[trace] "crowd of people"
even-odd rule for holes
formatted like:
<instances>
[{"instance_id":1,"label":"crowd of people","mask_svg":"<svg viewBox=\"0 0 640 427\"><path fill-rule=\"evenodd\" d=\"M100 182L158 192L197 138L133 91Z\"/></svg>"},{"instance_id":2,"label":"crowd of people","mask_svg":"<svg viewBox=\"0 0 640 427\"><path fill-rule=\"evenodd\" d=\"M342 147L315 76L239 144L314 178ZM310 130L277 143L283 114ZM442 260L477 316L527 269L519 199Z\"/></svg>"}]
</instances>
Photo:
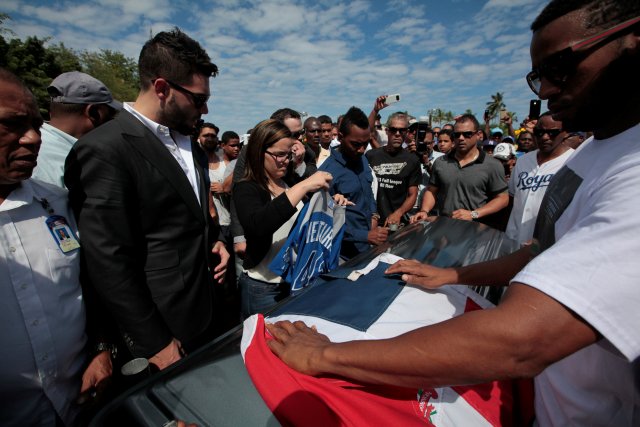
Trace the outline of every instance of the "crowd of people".
<instances>
[{"instance_id":1,"label":"crowd of people","mask_svg":"<svg viewBox=\"0 0 640 427\"><path fill-rule=\"evenodd\" d=\"M464 316L383 342L331 343L314 328L286 322L269 325L272 350L292 367L308 374L335 374L369 382L412 386L460 384L503 378L536 376L536 418L541 425L569 424L630 425L638 424L639 356L637 293L638 270L625 260L637 250L637 243L623 235L637 226L638 108L633 101L640 88L631 71L640 58L639 7L624 1L552 0L532 25L532 70L526 78L535 95L549 100L550 112L526 119L517 130L507 115L492 129L486 112L483 125L470 113L441 126L403 112L391 112L383 124L381 112L389 107L386 94L377 97L369 114L353 106L334 121L330 116L306 117L285 105L244 133L202 123L210 94L209 81L219 71L199 43L177 29L157 34L143 46L139 59L140 92L135 102L119 103L102 82L82 72L65 72L50 83L49 122L43 122L34 98L18 77L0 68L0 233L3 262L1 364L2 425L74 425L87 419L78 397L94 392L131 358L145 358L162 370L253 314L264 313L291 294L290 284L269 267L285 244L303 206L312 194L324 190L345 210L344 234L339 244L340 258L344 261L385 242L396 230L435 215L480 222L505 231L522 249L502 259L455 269L440 269L405 259L388 269L408 283L431 289L447 284L510 285L498 308ZM428 346L435 339L443 350L437 355ZM615 98L621 87L632 96ZM625 109L612 112L613 99ZM589 53L569 60L581 48Z\"/></svg>"}]
</instances>

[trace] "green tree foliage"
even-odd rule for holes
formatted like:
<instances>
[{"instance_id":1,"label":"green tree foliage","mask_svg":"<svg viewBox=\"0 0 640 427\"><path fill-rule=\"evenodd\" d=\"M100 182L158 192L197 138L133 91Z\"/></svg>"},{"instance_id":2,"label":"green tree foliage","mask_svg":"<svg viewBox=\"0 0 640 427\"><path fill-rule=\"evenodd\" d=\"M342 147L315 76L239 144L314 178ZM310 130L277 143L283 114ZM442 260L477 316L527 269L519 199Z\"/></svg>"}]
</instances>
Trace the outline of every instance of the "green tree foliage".
<instances>
[{"instance_id":1,"label":"green tree foliage","mask_svg":"<svg viewBox=\"0 0 640 427\"><path fill-rule=\"evenodd\" d=\"M490 120L497 116L502 108L506 108L503 99L503 93L498 92L494 95L491 95L491 100L486 103L489 116Z\"/></svg>"},{"instance_id":2,"label":"green tree foliage","mask_svg":"<svg viewBox=\"0 0 640 427\"><path fill-rule=\"evenodd\" d=\"M40 39L36 37L29 37L24 41L17 39L12 39L7 43L5 55L0 60L0 66L5 67L20 77L27 86L34 94L41 109L47 109L49 96L45 90L53 78L62 72L60 65L56 61L55 55L47 50L44 45L47 39Z\"/></svg>"},{"instance_id":3,"label":"green tree foliage","mask_svg":"<svg viewBox=\"0 0 640 427\"><path fill-rule=\"evenodd\" d=\"M29 37L25 40L14 38L7 40L4 36L14 36L11 31L3 27L4 22L11 18L6 14L0 12L0 66L7 68L21 78L34 94L41 110L45 116L49 106L49 96L46 89L54 78L62 73L75 70L87 73L100 80L110 89L116 99L123 101L134 101L138 91L137 62L119 52L103 49L98 52L81 51L77 52L67 47L62 43L49 43L50 39L46 38Z\"/></svg>"},{"instance_id":4,"label":"green tree foliage","mask_svg":"<svg viewBox=\"0 0 640 427\"><path fill-rule=\"evenodd\" d=\"M111 91L115 98L122 101L134 101L138 92L138 82L137 63L132 59L125 56L119 52L103 49L98 52L92 52L84 51L80 56L83 67L83 71L102 81Z\"/></svg>"}]
</instances>

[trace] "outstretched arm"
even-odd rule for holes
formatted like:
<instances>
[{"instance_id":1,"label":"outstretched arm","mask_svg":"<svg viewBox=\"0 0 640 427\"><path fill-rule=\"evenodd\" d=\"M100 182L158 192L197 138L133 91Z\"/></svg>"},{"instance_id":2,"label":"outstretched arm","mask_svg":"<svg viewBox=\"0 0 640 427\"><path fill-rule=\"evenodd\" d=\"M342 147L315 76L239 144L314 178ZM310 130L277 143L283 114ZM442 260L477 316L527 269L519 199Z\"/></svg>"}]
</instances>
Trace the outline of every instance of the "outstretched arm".
<instances>
[{"instance_id":1,"label":"outstretched arm","mask_svg":"<svg viewBox=\"0 0 640 427\"><path fill-rule=\"evenodd\" d=\"M502 303L497 308L470 312L450 320L413 331L391 339L368 341L354 341L336 344L303 323L280 322L266 326L275 339L269 342L270 349L287 364L300 372L312 375L337 375L368 383L414 387L456 385L478 383L493 380L535 376L549 365L596 341L599 336L593 328L564 306L542 292L523 284L513 284Z\"/></svg>"}]
</instances>

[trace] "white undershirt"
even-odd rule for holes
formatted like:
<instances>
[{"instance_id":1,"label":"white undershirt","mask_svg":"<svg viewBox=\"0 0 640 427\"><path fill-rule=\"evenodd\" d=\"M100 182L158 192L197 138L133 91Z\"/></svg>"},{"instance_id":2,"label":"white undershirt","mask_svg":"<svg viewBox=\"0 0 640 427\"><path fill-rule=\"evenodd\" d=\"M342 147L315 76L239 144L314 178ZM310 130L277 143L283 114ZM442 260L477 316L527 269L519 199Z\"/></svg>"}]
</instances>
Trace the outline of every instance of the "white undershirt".
<instances>
[{"instance_id":1,"label":"white undershirt","mask_svg":"<svg viewBox=\"0 0 640 427\"><path fill-rule=\"evenodd\" d=\"M199 188L199 182L196 175L191 147L191 141L189 136L183 135L176 131L155 122L137 111L130 105L124 103L124 109L128 111L144 124L149 129L153 132L169 151L176 160L185 173L194 192L199 203L201 204Z\"/></svg>"}]
</instances>

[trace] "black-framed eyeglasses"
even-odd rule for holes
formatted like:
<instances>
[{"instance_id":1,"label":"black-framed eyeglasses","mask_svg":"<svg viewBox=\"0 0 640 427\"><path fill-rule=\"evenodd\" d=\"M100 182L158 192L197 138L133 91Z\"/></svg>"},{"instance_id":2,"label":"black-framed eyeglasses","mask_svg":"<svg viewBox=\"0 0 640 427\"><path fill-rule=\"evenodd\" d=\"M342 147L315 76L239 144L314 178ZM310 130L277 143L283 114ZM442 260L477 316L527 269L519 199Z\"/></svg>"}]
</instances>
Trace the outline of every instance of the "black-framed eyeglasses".
<instances>
[{"instance_id":1,"label":"black-framed eyeglasses","mask_svg":"<svg viewBox=\"0 0 640 427\"><path fill-rule=\"evenodd\" d=\"M553 139L557 137L562 131L563 133L563 129L550 129L534 128L533 133L536 137L540 138L544 136L546 134L548 134L551 139Z\"/></svg>"},{"instance_id":2,"label":"black-framed eyeglasses","mask_svg":"<svg viewBox=\"0 0 640 427\"><path fill-rule=\"evenodd\" d=\"M454 139L459 139L461 135L462 136L466 139L468 139L472 137L477 134L478 131L474 131L456 132L454 131L452 134Z\"/></svg>"},{"instance_id":3,"label":"black-framed eyeglasses","mask_svg":"<svg viewBox=\"0 0 640 427\"><path fill-rule=\"evenodd\" d=\"M392 134L400 133L401 134L405 134L408 130L408 128L401 128L391 127L387 127L387 131Z\"/></svg>"},{"instance_id":4,"label":"black-framed eyeglasses","mask_svg":"<svg viewBox=\"0 0 640 427\"><path fill-rule=\"evenodd\" d=\"M621 23L590 37L580 41L573 45L552 54L545 58L538 67L533 68L525 77L532 91L539 96L543 77L554 85L559 86L564 84L569 76L574 72L579 63L588 57L595 49L604 43L610 41L615 37L621 36L623 31L640 21L640 16Z\"/></svg>"},{"instance_id":5,"label":"black-framed eyeglasses","mask_svg":"<svg viewBox=\"0 0 640 427\"><path fill-rule=\"evenodd\" d=\"M182 92L190 97L193 103L196 108L201 109L208 101L211 95L202 94L198 94L191 91L178 84L171 81L167 79L164 79L170 87ZM156 79L151 82L155 83Z\"/></svg>"},{"instance_id":6,"label":"black-framed eyeglasses","mask_svg":"<svg viewBox=\"0 0 640 427\"><path fill-rule=\"evenodd\" d=\"M267 151L265 151L265 153L270 155L274 160L274 161L278 162L291 161L293 157L293 152L281 153L274 153Z\"/></svg>"}]
</instances>

